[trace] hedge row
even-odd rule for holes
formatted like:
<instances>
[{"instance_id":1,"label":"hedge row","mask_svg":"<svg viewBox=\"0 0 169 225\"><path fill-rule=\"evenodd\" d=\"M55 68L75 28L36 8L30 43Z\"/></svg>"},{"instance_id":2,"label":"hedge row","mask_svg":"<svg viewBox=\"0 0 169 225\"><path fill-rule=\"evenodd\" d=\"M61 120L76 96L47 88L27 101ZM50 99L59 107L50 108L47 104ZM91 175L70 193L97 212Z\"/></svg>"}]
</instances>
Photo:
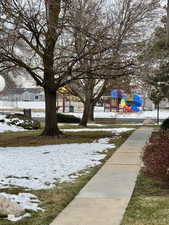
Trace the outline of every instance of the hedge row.
<instances>
[{"instance_id":1,"label":"hedge row","mask_svg":"<svg viewBox=\"0 0 169 225\"><path fill-rule=\"evenodd\" d=\"M58 122L65 123L80 123L80 118L78 118L73 115L67 115L59 113L57 113L57 118Z\"/></svg>"},{"instance_id":2,"label":"hedge row","mask_svg":"<svg viewBox=\"0 0 169 225\"><path fill-rule=\"evenodd\" d=\"M151 176L155 177L160 180L167 181L169 184L169 119L165 119L167 120L164 120L161 126L161 130L158 132L154 132L151 138L150 139L149 143L146 147L144 151L143 158L144 165L144 169L145 173Z\"/></svg>"}]
</instances>

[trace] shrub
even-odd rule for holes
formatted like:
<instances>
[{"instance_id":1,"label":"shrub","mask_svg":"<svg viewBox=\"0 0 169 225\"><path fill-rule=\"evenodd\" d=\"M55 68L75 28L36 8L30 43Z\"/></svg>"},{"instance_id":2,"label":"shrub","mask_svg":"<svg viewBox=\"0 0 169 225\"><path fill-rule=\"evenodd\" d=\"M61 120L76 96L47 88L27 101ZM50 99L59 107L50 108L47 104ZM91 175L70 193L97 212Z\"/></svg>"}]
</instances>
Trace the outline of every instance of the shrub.
<instances>
[{"instance_id":1,"label":"shrub","mask_svg":"<svg viewBox=\"0 0 169 225\"><path fill-rule=\"evenodd\" d=\"M19 113L13 113L15 114L10 114L6 115L7 120L8 119L12 119L15 118L19 119L23 120L22 119L24 120L29 119L31 119L27 117L23 114Z\"/></svg>"},{"instance_id":2,"label":"shrub","mask_svg":"<svg viewBox=\"0 0 169 225\"><path fill-rule=\"evenodd\" d=\"M25 129L32 130L36 129L40 129L41 125L40 127L40 122L35 120L33 120L27 117L22 114L21 114L15 113L17 114L11 114L6 116L7 119L9 119L8 123L7 121L8 125L15 125L21 127L23 127Z\"/></svg>"},{"instance_id":3,"label":"shrub","mask_svg":"<svg viewBox=\"0 0 169 225\"><path fill-rule=\"evenodd\" d=\"M73 115L67 115L59 113L57 113L57 118L58 122L65 123L80 123L80 118L77 117Z\"/></svg>"},{"instance_id":4,"label":"shrub","mask_svg":"<svg viewBox=\"0 0 169 225\"><path fill-rule=\"evenodd\" d=\"M164 180L164 181L168 180L169 182L169 137L165 135L158 133L158 137L156 137L152 138L150 144L147 145L144 151L143 159L144 165L145 166L144 169L145 173L149 175L157 178L160 180Z\"/></svg>"},{"instance_id":5,"label":"shrub","mask_svg":"<svg viewBox=\"0 0 169 225\"><path fill-rule=\"evenodd\" d=\"M160 127L163 131L165 131L169 129L169 118L165 119L162 123Z\"/></svg>"}]
</instances>

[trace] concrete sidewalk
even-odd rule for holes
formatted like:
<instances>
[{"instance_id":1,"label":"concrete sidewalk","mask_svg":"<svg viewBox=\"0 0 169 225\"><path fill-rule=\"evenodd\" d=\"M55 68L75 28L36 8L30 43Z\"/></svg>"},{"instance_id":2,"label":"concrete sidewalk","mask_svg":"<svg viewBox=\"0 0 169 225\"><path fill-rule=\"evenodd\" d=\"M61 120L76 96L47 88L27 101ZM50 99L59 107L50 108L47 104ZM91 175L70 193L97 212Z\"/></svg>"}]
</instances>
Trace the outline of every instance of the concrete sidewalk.
<instances>
[{"instance_id":1,"label":"concrete sidewalk","mask_svg":"<svg viewBox=\"0 0 169 225\"><path fill-rule=\"evenodd\" d=\"M87 184L80 192L75 198L56 218L50 225L120 225L122 219L134 189L135 184L139 171L141 167L141 156L143 148L151 135L153 128L143 127L135 131L127 140L112 156L104 165L98 172Z\"/></svg>"}]
</instances>

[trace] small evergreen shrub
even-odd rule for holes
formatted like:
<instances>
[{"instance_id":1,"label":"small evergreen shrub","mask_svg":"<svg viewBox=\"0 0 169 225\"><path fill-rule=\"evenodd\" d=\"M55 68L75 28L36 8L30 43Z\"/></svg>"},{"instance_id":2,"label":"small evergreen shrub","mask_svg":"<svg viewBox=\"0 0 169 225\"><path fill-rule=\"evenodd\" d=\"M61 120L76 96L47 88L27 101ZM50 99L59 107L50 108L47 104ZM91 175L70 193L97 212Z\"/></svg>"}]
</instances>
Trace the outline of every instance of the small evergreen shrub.
<instances>
[{"instance_id":1,"label":"small evergreen shrub","mask_svg":"<svg viewBox=\"0 0 169 225\"><path fill-rule=\"evenodd\" d=\"M144 170L146 174L157 178L160 180L166 181L166 179L169 183L169 138L167 135L163 135L159 133L158 136L159 137L152 138L152 139L148 145L146 147L143 155L144 169Z\"/></svg>"},{"instance_id":2,"label":"small evergreen shrub","mask_svg":"<svg viewBox=\"0 0 169 225\"><path fill-rule=\"evenodd\" d=\"M162 123L160 127L163 131L165 131L169 129L169 118L165 119Z\"/></svg>"},{"instance_id":3,"label":"small evergreen shrub","mask_svg":"<svg viewBox=\"0 0 169 225\"><path fill-rule=\"evenodd\" d=\"M59 113L57 113L57 118L58 122L63 123L80 123L80 118L77 117L73 115L67 115Z\"/></svg>"},{"instance_id":4,"label":"small evergreen shrub","mask_svg":"<svg viewBox=\"0 0 169 225\"><path fill-rule=\"evenodd\" d=\"M9 119L18 118L16 119L21 119L26 120L24 119L29 119L31 118L27 118L24 114L18 113L13 113L15 114L10 114L6 115L6 118Z\"/></svg>"},{"instance_id":5,"label":"small evergreen shrub","mask_svg":"<svg viewBox=\"0 0 169 225\"><path fill-rule=\"evenodd\" d=\"M41 126L39 121L33 120L24 116L25 115L21 114L15 113L17 114L11 114L6 116L7 120L8 119L10 120L6 123L9 125L15 125L21 127L25 129L32 130L36 129L40 129Z\"/></svg>"}]
</instances>

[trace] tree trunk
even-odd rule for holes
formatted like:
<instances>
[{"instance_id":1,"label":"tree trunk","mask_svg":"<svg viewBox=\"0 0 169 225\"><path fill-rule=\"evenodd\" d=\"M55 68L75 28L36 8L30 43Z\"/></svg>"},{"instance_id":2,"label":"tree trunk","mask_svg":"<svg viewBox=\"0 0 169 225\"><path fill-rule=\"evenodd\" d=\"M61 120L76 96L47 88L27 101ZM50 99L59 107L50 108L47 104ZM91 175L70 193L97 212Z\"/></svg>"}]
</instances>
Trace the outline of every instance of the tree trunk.
<instances>
[{"instance_id":1,"label":"tree trunk","mask_svg":"<svg viewBox=\"0 0 169 225\"><path fill-rule=\"evenodd\" d=\"M92 103L90 106L89 117L90 122L91 121L94 121L94 105Z\"/></svg>"},{"instance_id":2,"label":"tree trunk","mask_svg":"<svg viewBox=\"0 0 169 225\"><path fill-rule=\"evenodd\" d=\"M56 91L51 91L51 90L47 88L43 91L45 91L45 126L44 130L41 135L44 136L58 136L62 135L62 133L59 129L57 124L56 107Z\"/></svg>"},{"instance_id":3,"label":"tree trunk","mask_svg":"<svg viewBox=\"0 0 169 225\"><path fill-rule=\"evenodd\" d=\"M59 129L57 125L56 104L56 96L57 86L55 82L54 63L55 46L58 38L57 30L59 21L59 16L61 9L61 5L62 1L60 0L52 0L48 1L45 1L46 12L47 22L47 31L45 35L46 38L45 43L45 47L43 56L44 74L44 80L43 84L45 95L45 127L43 132L42 133L43 136L60 136L62 133Z\"/></svg>"},{"instance_id":4,"label":"tree trunk","mask_svg":"<svg viewBox=\"0 0 169 225\"><path fill-rule=\"evenodd\" d=\"M81 126L85 126L86 128L87 124L89 118L90 108L91 104L90 103L90 99L86 99L86 100L84 104L84 109L82 118L80 124Z\"/></svg>"}]
</instances>

